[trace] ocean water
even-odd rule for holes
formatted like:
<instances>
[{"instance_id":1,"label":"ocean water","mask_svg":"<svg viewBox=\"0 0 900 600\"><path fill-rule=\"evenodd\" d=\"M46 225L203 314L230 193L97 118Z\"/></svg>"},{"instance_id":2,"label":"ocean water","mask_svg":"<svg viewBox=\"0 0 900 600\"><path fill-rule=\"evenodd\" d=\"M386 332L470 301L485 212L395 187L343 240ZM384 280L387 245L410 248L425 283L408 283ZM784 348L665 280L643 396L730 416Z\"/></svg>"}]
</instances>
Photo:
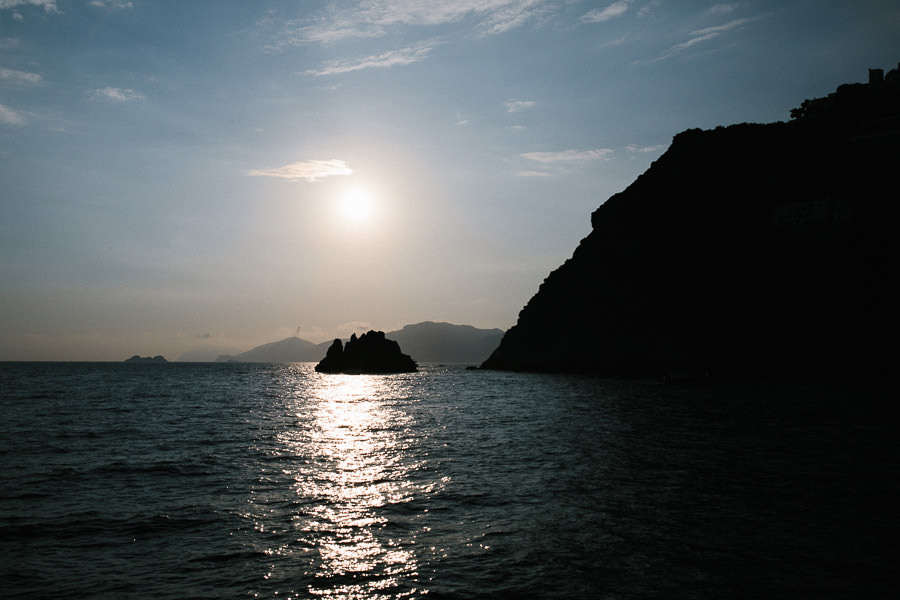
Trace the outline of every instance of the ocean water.
<instances>
[{"instance_id":1,"label":"ocean water","mask_svg":"<svg viewBox=\"0 0 900 600\"><path fill-rule=\"evenodd\" d=\"M319 375L310 364L198 364L0 363L0 598L228 599L233 598L884 598L896 596L900 521L900 455L893 399L864 385L710 383L698 386L668 386L659 382L471 371L459 366L425 365L419 373L387 376Z\"/></svg>"}]
</instances>

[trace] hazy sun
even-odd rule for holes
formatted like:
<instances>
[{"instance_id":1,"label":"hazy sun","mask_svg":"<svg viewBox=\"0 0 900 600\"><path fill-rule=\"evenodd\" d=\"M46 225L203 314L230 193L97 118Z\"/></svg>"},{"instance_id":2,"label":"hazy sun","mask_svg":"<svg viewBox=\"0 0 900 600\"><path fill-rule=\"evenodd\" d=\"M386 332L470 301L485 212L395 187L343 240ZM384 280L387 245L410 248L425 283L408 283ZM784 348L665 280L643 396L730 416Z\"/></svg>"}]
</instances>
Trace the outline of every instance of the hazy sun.
<instances>
[{"instance_id":1,"label":"hazy sun","mask_svg":"<svg viewBox=\"0 0 900 600\"><path fill-rule=\"evenodd\" d=\"M364 188L357 187L346 190L340 198L340 211L345 220L352 223L361 224L365 223L371 220L375 213L376 205L376 199L370 191Z\"/></svg>"}]
</instances>

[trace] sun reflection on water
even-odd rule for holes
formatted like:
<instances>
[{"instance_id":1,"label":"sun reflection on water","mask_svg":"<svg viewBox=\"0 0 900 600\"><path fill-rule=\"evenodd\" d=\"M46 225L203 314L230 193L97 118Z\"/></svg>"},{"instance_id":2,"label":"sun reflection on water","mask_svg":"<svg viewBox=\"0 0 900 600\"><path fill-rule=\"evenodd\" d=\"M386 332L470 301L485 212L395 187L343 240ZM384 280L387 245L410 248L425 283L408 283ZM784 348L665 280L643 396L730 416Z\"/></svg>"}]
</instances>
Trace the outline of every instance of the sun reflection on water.
<instances>
[{"instance_id":1,"label":"sun reflection on water","mask_svg":"<svg viewBox=\"0 0 900 600\"><path fill-rule=\"evenodd\" d=\"M421 595L414 584L418 574L413 535L407 528L399 535L391 522L392 506L411 501L416 490L410 476L419 466L409 454L404 437L410 417L395 402L405 381L394 376L322 375L309 372L313 398L298 398L296 406L297 428L281 433L280 441L289 453L299 458L287 475L293 480L293 491L301 509L292 516L296 544L306 548L314 581L308 588L309 593L328 598L397 598Z\"/></svg>"}]
</instances>

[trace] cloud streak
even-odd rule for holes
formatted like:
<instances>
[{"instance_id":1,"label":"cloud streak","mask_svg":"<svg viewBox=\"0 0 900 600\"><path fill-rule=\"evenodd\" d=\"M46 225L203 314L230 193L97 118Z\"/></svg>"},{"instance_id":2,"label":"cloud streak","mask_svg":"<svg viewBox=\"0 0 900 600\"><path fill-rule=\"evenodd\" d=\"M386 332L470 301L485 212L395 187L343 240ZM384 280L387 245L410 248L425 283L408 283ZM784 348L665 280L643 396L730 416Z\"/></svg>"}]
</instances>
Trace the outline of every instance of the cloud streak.
<instances>
[{"instance_id":1,"label":"cloud streak","mask_svg":"<svg viewBox=\"0 0 900 600\"><path fill-rule=\"evenodd\" d=\"M4 68L0 68L0 80L9 81L13 83L27 83L36 84L42 82L42 76L38 74Z\"/></svg>"},{"instance_id":2,"label":"cloud streak","mask_svg":"<svg viewBox=\"0 0 900 600\"><path fill-rule=\"evenodd\" d=\"M761 17L747 17L733 20L721 25L709 27L693 31L689 35L689 39L671 47L664 52L657 58L650 62L658 62L667 59L684 52L700 43L708 41L726 33L741 29L745 25L763 18Z\"/></svg>"},{"instance_id":3,"label":"cloud streak","mask_svg":"<svg viewBox=\"0 0 900 600\"><path fill-rule=\"evenodd\" d=\"M420 28L474 21L473 31L480 35L490 35L503 33L519 27L551 10L554 5L546 0L456 0L449 2L410 0L399 2L395 0L363 0L355 4L328 11L324 15L285 22L266 20L263 24L279 24L283 28L269 48L276 51L292 46L308 44L332 44L347 40L381 37L406 28Z\"/></svg>"},{"instance_id":4,"label":"cloud streak","mask_svg":"<svg viewBox=\"0 0 900 600\"><path fill-rule=\"evenodd\" d=\"M19 113L11 108L0 103L0 123L10 125L20 125L26 122L25 118Z\"/></svg>"},{"instance_id":5,"label":"cloud streak","mask_svg":"<svg viewBox=\"0 0 900 600\"><path fill-rule=\"evenodd\" d=\"M505 103L506 112L511 114L516 113L531 107L535 106L536 102L532 101L510 101Z\"/></svg>"},{"instance_id":6,"label":"cloud streak","mask_svg":"<svg viewBox=\"0 0 900 600\"><path fill-rule=\"evenodd\" d=\"M102 99L111 100L119 102L124 102L144 99L143 95L131 89L124 89L120 88L106 87L94 91L92 98L97 99Z\"/></svg>"},{"instance_id":7,"label":"cloud streak","mask_svg":"<svg viewBox=\"0 0 900 600\"><path fill-rule=\"evenodd\" d=\"M333 159L331 160L313 160L296 162L272 169L253 170L247 173L251 176L270 177L299 181L304 180L310 182L314 182L327 177L352 174L353 170L349 167L345 161Z\"/></svg>"},{"instance_id":8,"label":"cloud streak","mask_svg":"<svg viewBox=\"0 0 900 600\"><path fill-rule=\"evenodd\" d=\"M585 23L593 23L604 22L620 16L627 12L630 2L622 0L611 4L605 8L592 10L582 16L580 20Z\"/></svg>"},{"instance_id":9,"label":"cloud streak","mask_svg":"<svg viewBox=\"0 0 900 600\"><path fill-rule=\"evenodd\" d=\"M635 144L630 144L626 146L627 152L633 156L643 154L659 152L668 148L668 144L660 144L648 146L639 146Z\"/></svg>"},{"instance_id":10,"label":"cloud streak","mask_svg":"<svg viewBox=\"0 0 900 600\"><path fill-rule=\"evenodd\" d=\"M729 14L733 12L738 8L738 4L734 3L720 3L714 5L702 13L705 15L714 16L724 15Z\"/></svg>"},{"instance_id":11,"label":"cloud streak","mask_svg":"<svg viewBox=\"0 0 900 600\"><path fill-rule=\"evenodd\" d=\"M356 59L340 60L328 62L322 68L305 71L301 74L318 76L339 74L372 68L386 68L407 65L424 60L427 56L439 43L435 41L430 41L414 46Z\"/></svg>"},{"instance_id":12,"label":"cloud streak","mask_svg":"<svg viewBox=\"0 0 900 600\"><path fill-rule=\"evenodd\" d=\"M542 152L532 152L520 154L522 158L543 164L543 170L523 170L516 174L521 177L549 177L566 173L573 166L596 160L611 160L613 153L613 149L602 149L582 150L570 149L562 151Z\"/></svg>"},{"instance_id":13,"label":"cloud streak","mask_svg":"<svg viewBox=\"0 0 900 600\"><path fill-rule=\"evenodd\" d=\"M547 164L570 162L578 162L594 160L606 160L610 159L613 153L612 149L577 150L571 149L570 150L551 152L533 152L520 154L521 156L529 160Z\"/></svg>"},{"instance_id":14,"label":"cloud streak","mask_svg":"<svg viewBox=\"0 0 900 600\"><path fill-rule=\"evenodd\" d=\"M133 3L126 0L92 0L89 5L96 7L110 9L133 9Z\"/></svg>"},{"instance_id":15,"label":"cloud streak","mask_svg":"<svg viewBox=\"0 0 900 600\"><path fill-rule=\"evenodd\" d=\"M0 10L5 9L13 8L24 5L31 5L45 8L45 12L52 13L58 12L56 4L56 0L0 0Z\"/></svg>"}]
</instances>

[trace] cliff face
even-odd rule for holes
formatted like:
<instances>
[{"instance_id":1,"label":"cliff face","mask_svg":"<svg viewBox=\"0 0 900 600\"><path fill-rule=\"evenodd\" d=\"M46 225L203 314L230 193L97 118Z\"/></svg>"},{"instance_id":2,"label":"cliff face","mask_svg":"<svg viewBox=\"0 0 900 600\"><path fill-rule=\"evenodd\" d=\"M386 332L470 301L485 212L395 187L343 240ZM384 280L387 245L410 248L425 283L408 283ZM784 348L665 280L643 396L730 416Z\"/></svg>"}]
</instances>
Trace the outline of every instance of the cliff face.
<instances>
[{"instance_id":1,"label":"cliff face","mask_svg":"<svg viewBox=\"0 0 900 600\"><path fill-rule=\"evenodd\" d=\"M708 131L690 130L676 136L668 151L626 190L613 196L592 214L592 230L566 262L548 276L482 368L512 370L658 376L665 373L758 374L821 374L877 372L893 366L882 346L895 344L898 205L897 166L900 162L900 105L894 92L891 111L868 115L856 105L852 114L840 113L765 125L742 124Z\"/></svg>"}]
</instances>

